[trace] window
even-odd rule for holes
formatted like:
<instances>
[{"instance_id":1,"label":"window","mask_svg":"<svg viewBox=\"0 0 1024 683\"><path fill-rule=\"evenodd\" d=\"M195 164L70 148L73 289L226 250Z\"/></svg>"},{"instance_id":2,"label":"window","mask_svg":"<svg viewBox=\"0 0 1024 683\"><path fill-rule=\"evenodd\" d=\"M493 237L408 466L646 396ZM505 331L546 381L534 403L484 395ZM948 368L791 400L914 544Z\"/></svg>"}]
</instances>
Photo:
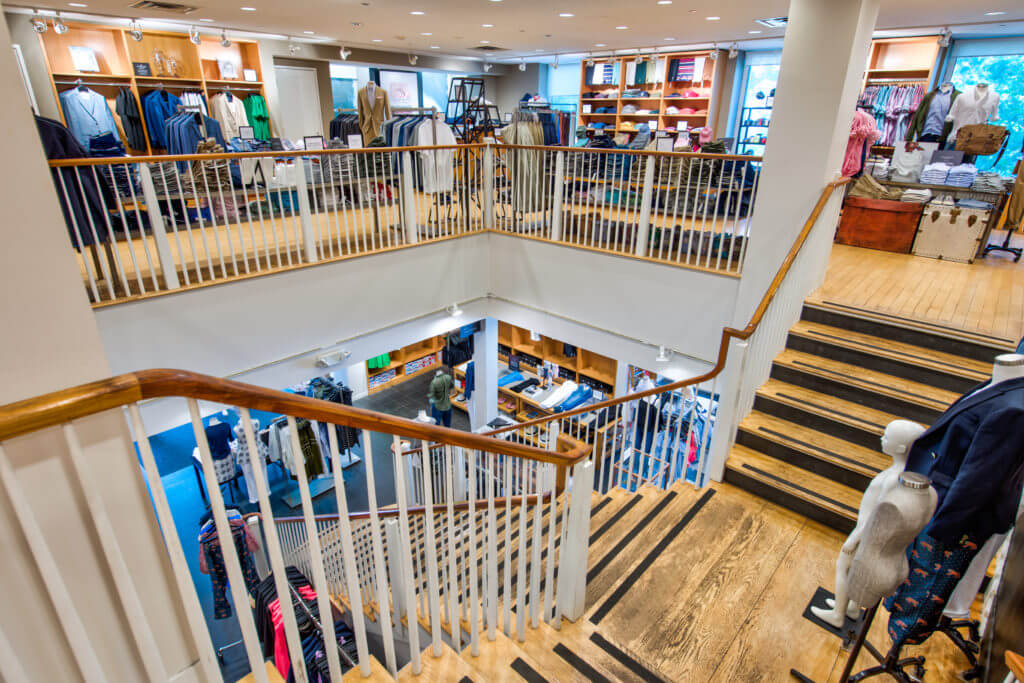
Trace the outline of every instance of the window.
<instances>
[{"instance_id":1,"label":"window","mask_svg":"<svg viewBox=\"0 0 1024 683\"><path fill-rule=\"evenodd\" d=\"M1024 54L964 56L955 59L950 80L961 91L979 82L988 82L1000 96L999 121L993 122L1007 127L1011 134L1005 153L994 169L1005 175L1012 174L1015 164L1021 157L1021 147L1024 140ZM980 170L989 170L996 157L978 157L977 164Z\"/></svg>"},{"instance_id":2,"label":"window","mask_svg":"<svg viewBox=\"0 0 1024 683\"><path fill-rule=\"evenodd\" d=\"M735 152L739 154L763 155L773 106L774 94L780 71L781 51L746 52L742 61L742 76L737 99L732 100L737 103L729 129L734 132L736 140Z\"/></svg>"}]
</instances>

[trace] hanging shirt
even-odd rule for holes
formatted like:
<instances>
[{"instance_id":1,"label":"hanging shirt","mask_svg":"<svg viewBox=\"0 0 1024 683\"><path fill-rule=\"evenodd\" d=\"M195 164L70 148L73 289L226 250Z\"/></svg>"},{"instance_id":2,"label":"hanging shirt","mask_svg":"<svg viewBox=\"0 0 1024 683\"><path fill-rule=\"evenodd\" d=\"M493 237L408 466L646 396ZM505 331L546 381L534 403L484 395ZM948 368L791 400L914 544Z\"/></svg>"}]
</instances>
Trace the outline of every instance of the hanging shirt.
<instances>
[{"instance_id":1,"label":"hanging shirt","mask_svg":"<svg viewBox=\"0 0 1024 683\"><path fill-rule=\"evenodd\" d=\"M951 107L952 97L952 90L944 93L941 90L932 97L922 133L925 135L940 135L945 125L945 119Z\"/></svg>"},{"instance_id":2,"label":"hanging shirt","mask_svg":"<svg viewBox=\"0 0 1024 683\"><path fill-rule=\"evenodd\" d=\"M443 150L424 150L416 152L419 158L423 191L427 193L452 192L454 188L454 148ZM414 136L415 146L431 146L456 145L456 139L450 127L444 123L427 118L416 126Z\"/></svg>"}]
</instances>

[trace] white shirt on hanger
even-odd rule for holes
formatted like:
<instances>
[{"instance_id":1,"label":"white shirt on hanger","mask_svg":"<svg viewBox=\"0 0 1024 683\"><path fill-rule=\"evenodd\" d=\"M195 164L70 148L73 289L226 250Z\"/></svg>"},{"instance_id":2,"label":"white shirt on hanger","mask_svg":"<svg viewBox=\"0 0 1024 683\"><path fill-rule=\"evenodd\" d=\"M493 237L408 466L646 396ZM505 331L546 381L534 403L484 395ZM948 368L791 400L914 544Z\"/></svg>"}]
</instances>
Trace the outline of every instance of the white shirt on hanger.
<instances>
[{"instance_id":1,"label":"white shirt on hanger","mask_svg":"<svg viewBox=\"0 0 1024 683\"><path fill-rule=\"evenodd\" d=\"M221 125L223 138L228 141L235 137L240 137L240 126L250 126L242 99L232 94L229 101L227 93L221 93L211 98L210 105L212 116Z\"/></svg>"},{"instance_id":2,"label":"white shirt on hanger","mask_svg":"<svg viewBox=\"0 0 1024 683\"><path fill-rule=\"evenodd\" d=\"M427 150L416 152L419 158L423 189L427 193L452 192L454 184L454 148L445 150ZM456 145L456 139L450 127L441 121L432 121L429 117L416 126L412 144L416 146L431 146ZM435 125L437 139L434 140Z\"/></svg>"},{"instance_id":3,"label":"white shirt on hanger","mask_svg":"<svg viewBox=\"0 0 1024 683\"><path fill-rule=\"evenodd\" d=\"M990 84L983 94L975 85L971 87L955 99L950 109L948 116L953 122L952 130L947 141L955 144L957 133L962 126L967 125L985 124L990 120L998 120L1000 97Z\"/></svg>"}]
</instances>

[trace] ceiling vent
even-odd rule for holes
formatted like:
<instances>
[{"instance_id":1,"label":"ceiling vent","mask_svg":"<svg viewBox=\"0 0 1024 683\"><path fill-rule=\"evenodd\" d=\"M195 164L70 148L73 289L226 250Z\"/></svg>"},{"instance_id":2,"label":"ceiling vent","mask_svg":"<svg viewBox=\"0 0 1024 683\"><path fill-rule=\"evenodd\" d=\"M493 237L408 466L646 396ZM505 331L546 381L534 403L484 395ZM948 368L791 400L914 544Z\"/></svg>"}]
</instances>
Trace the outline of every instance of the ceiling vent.
<instances>
[{"instance_id":1,"label":"ceiling vent","mask_svg":"<svg viewBox=\"0 0 1024 683\"><path fill-rule=\"evenodd\" d=\"M481 46L476 46L470 49L478 51L490 53L498 51L503 51L506 49L491 45L483 45Z\"/></svg>"},{"instance_id":2,"label":"ceiling vent","mask_svg":"<svg viewBox=\"0 0 1024 683\"><path fill-rule=\"evenodd\" d=\"M777 18L758 19L754 22L766 27L774 29L783 28L788 24L788 17L775 17Z\"/></svg>"},{"instance_id":3,"label":"ceiling vent","mask_svg":"<svg viewBox=\"0 0 1024 683\"><path fill-rule=\"evenodd\" d=\"M165 2L158 0L141 0L129 6L133 9L146 10L155 10L168 13L185 15L196 11L196 7L177 3Z\"/></svg>"}]
</instances>

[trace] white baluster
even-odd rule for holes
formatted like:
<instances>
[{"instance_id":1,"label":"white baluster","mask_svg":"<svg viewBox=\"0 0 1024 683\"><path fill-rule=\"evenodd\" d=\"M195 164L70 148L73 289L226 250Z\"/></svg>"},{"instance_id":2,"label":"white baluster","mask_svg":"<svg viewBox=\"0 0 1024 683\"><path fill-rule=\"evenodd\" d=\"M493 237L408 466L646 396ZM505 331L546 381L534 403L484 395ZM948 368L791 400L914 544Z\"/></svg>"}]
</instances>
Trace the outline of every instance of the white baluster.
<instances>
[{"instance_id":1,"label":"white baluster","mask_svg":"<svg viewBox=\"0 0 1024 683\"><path fill-rule=\"evenodd\" d=\"M478 596L477 573L478 560L477 555L483 548L483 540L478 533L478 525L476 513L476 500L478 495L477 484L477 467L482 454L472 451L469 469L468 532L469 537L467 541L469 549L468 556L469 590L470 612L469 611L471 653L474 657L479 655L479 634L480 608Z\"/></svg>"},{"instance_id":2,"label":"white baluster","mask_svg":"<svg viewBox=\"0 0 1024 683\"><path fill-rule=\"evenodd\" d=\"M371 434L363 429L363 447L370 520L371 540L375 573L374 577L377 587L377 602L381 617L379 621L381 627L385 652L386 664L393 677L397 675L397 668L392 627L392 615L389 603L389 590L386 576L375 485L373 459L371 447Z\"/></svg>"},{"instance_id":3,"label":"white baluster","mask_svg":"<svg viewBox=\"0 0 1024 683\"><path fill-rule=\"evenodd\" d=\"M394 468L397 504L399 511L399 525L401 545L400 551L403 565L403 572L407 579L403 587L405 591L405 600L410 654L413 673L417 675L421 672L421 662L417 613L414 589L414 585L418 585L418 580L412 569L409 523L406 486L404 481L405 471L403 465L404 456L400 437L396 435L393 439Z\"/></svg>"},{"instance_id":4,"label":"white baluster","mask_svg":"<svg viewBox=\"0 0 1024 683\"><path fill-rule=\"evenodd\" d=\"M488 452L487 489L487 533L486 564L485 569L487 590L486 595L488 640L493 642L496 638L496 629L498 620L497 591L497 538L494 490L495 484L495 454Z\"/></svg>"},{"instance_id":5,"label":"white baluster","mask_svg":"<svg viewBox=\"0 0 1024 683\"><path fill-rule=\"evenodd\" d=\"M519 544L517 560L516 602L517 608L517 637L520 643L525 641L525 627L527 615L525 588L527 568L526 560L527 554L527 521L528 517L529 465L527 460L519 459L521 475L520 486L521 498L519 514L520 519L518 538ZM507 564L505 570L507 575L511 570L511 566Z\"/></svg>"},{"instance_id":6,"label":"white baluster","mask_svg":"<svg viewBox=\"0 0 1024 683\"><path fill-rule=\"evenodd\" d=\"M593 488L593 464L586 460L573 467L571 499L568 514L568 534L563 540L558 579L557 596L561 614L572 621L578 620L585 610L586 579L588 559L591 495Z\"/></svg>"},{"instance_id":7,"label":"white baluster","mask_svg":"<svg viewBox=\"0 0 1024 683\"><path fill-rule=\"evenodd\" d=\"M446 444L444 448L444 459L443 464L446 471L446 480L447 538L447 555L449 583L448 588L448 611L452 642L456 652L461 652L461 629L459 615L459 594L455 552L455 524L453 503L454 495L454 465L450 445Z\"/></svg>"},{"instance_id":8,"label":"white baluster","mask_svg":"<svg viewBox=\"0 0 1024 683\"><path fill-rule=\"evenodd\" d=\"M547 492L550 498L548 512L549 516L547 550L547 562L545 578L545 587L543 611L543 618L545 622L551 623L555 587L554 574L556 563L556 552L555 541L557 529L558 500L556 495L557 479L557 471L554 464L546 464L549 471Z\"/></svg>"}]
</instances>

